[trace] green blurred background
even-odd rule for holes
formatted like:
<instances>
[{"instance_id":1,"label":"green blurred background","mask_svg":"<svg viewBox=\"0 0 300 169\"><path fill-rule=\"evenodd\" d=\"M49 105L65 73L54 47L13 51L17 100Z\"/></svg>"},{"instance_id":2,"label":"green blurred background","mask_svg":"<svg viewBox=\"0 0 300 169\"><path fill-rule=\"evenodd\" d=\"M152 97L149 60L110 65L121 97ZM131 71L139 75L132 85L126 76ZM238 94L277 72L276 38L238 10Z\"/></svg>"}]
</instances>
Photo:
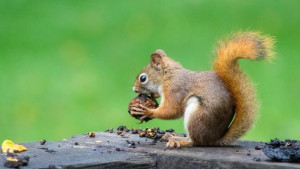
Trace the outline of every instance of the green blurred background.
<instances>
[{"instance_id":1,"label":"green blurred background","mask_svg":"<svg viewBox=\"0 0 300 169\"><path fill-rule=\"evenodd\" d=\"M169 56L182 63L186 68L197 71L211 70L214 50L217 40L233 32L241 30L257 30L275 37L277 57L272 63L264 62L241 61L241 65L256 85L261 107L256 125L243 139L267 141L272 138L285 138L300 139L300 4L299 0L289 0L263 1L259 0L247 1L232 0L218 1L212 0L202 1L190 0L182 1L166 0L124 1L68 0L64 1L54 0L43 1L39 0L0 0L0 140L9 139L19 142L45 139L50 140L58 140L91 131L102 131L109 128L115 128L122 124L131 127L141 128L159 126L163 129L173 128L178 132L184 132L182 119L170 121L154 120L141 124L127 113L127 107L130 100L137 95L131 89L137 74L149 61L150 54L156 49L164 49Z\"/></svg>"}]
</instances>

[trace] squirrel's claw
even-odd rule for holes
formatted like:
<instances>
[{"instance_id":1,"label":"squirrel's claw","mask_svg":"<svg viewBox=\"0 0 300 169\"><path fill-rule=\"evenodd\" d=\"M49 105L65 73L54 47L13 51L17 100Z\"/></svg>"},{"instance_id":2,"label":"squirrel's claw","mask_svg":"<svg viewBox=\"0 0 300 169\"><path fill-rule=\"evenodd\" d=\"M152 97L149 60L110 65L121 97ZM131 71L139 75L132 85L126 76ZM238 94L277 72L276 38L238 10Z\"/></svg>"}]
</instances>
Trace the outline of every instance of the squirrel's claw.
<instances>
[{"instance_id":1,"label":"squirrel's claw","mask_svg":"<svg viewBox=\"0 0 300 169\"><path fill-rule=\"evenodd\" d=\"M145 112L145 110L135 107L132 107L131 109L136 112L141 112ZM143 114L145 113L141 113Z\"/></svg>"},{"instance_id":2,"label":"squirrel's claw","mask_svg":"<svg viewBox=\"0 0 300 169\"><path fill-rule=\"evenodd\" d=\"M146 107L146 106L139 104L139 107L135 110L139 110L141 114L142 112L143 114L141 115L145 115L141 117L140 120L142 120L142 121L148 117L151 118L155 118L153 117L153 113L152 109Z\"/></svg>"},{"instance_id":3,"label":"squirrel's claw","mask_svg":"<svg viewBox=\"0 0 300 169\"><path fill-rule=\"evenodd\" d=\"M172 148L170 149L175 148L181 148L180 142L173 139L170 139L167 143L167 145L166 143L167 148Z\"/></svg>"},{"instance_id":4,"label":"squirrel's claw","mask_svg":"<svg viewBox=\"0 0 300 169\"><path fill-rule=\"evenodd\" d=\"M144 116L141 117L140 120L143 121L149 116L144 115Z\"/></svg>"},{"instance_id":5,"label":"squirrel's claw","mask_svg":"<svg viewBox=\"0 0 300 169\"><path fill-rule=\"evenodd\" d=\"M134 107L132 107L130 113L132 115L141 115L143 116L139 119L142 121L144 121L145 117L146 119L147 117L145 114L146 110L140 108Z\"/></svg>"},{"instance_id":6,"label":"squirrel's claw","mask_svg":"<svg viewBox=\"0 0 300 169\"><path fill-rule=\"evenodd\" d=\"M142 112L130 111L130 114L133 115L144 115L144 113Z\"/></svg>"},{"instance_id":7,"label":"squirrel's claw","mask_svg":"<svg viewBox=\"0 0 300 169\"><path fill-rule=\"evenodd\" d=\"M139 107L143 109L144 111L148 111L149 109L149 108L141 104L139 104Z\"/></svg>"},{"instance_id":8,"label":"squirrel's claw","mask_svg":"<svg viewBox=\"0 0 300 169\"><path fill-rule=\"evenodd\" d=\"M173 133L167 132L162 136L161 140L163 141L167 141L166 142L170 140L172 137L177 136Z\"/></svg>"}]
</instances>

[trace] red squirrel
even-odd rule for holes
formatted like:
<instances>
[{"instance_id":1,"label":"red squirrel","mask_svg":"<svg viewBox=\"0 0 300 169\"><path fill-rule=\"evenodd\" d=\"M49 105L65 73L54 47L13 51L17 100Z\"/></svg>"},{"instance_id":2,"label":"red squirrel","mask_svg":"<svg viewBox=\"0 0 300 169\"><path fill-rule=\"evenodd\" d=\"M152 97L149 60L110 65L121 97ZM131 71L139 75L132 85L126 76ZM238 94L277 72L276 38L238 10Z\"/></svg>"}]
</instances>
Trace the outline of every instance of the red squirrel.
<instances>
[{"instance_id":1,"label":"red squirrel","mask_svg":"<svg viewBox=\"0 0 300 169\"><path fill-rule=\"evenodd\" d=\"M238 63L238 59L264 60L269 59L273 56L273 39L256 32L240 32L234 34L227 39L220 42L216 51L217 56L214 62L214 71L196 72L183 68L181 64L169 58L163 50L156 50L151 56L150 63L140 72L136 78L133 90L138 93L145 94L151 94L156 98L161 97L161 103L159 107L155 109L151 109L141 105L132 109L131 114L142 115L141 120L145 119L146 117L164 119L176 119L184 116L184 127L188 137L179 137L173 136L168 139L167 147L214 146L230 145L248 131L254 123L258 106L256 101L254 88L245 75L240 69Z\"/></svg>"}]
</instances>

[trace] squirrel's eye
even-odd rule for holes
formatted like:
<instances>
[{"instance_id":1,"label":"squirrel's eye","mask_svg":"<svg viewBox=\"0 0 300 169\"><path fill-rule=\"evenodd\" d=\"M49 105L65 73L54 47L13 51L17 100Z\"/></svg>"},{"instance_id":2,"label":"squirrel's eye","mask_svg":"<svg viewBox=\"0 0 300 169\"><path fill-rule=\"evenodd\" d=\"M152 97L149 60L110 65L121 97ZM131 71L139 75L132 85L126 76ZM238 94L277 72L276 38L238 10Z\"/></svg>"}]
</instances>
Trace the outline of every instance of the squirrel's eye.
<instances>
[{"instance_id":1,"label":"squirrel's eye","mask_svg":"<svg viewBox=\"0 0 300 169\"><path fill-rule=\"evenodd\" d=\"M142 83L146 83L147 81L147 75L144 73L142 73L139 77L139 81Z\"/></svg>"}]
</instances>

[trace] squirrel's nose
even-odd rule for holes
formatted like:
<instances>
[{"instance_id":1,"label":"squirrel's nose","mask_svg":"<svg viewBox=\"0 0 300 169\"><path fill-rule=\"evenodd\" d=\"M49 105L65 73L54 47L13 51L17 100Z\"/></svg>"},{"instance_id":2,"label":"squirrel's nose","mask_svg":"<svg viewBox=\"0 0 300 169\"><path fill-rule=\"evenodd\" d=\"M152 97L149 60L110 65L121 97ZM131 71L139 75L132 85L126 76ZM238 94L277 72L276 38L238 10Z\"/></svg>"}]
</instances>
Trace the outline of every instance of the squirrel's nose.
<instances>
[{"instance_id":1,"label":"squirrel's nose","mask_svg":"<svg viewBox=\"0 0 300 169\"><path fill-rule=\"evenodd\" d=\"M138 93L138 90L134 87L133 86L133 91L136 93Z\"/></svg>"}]
</instances>

